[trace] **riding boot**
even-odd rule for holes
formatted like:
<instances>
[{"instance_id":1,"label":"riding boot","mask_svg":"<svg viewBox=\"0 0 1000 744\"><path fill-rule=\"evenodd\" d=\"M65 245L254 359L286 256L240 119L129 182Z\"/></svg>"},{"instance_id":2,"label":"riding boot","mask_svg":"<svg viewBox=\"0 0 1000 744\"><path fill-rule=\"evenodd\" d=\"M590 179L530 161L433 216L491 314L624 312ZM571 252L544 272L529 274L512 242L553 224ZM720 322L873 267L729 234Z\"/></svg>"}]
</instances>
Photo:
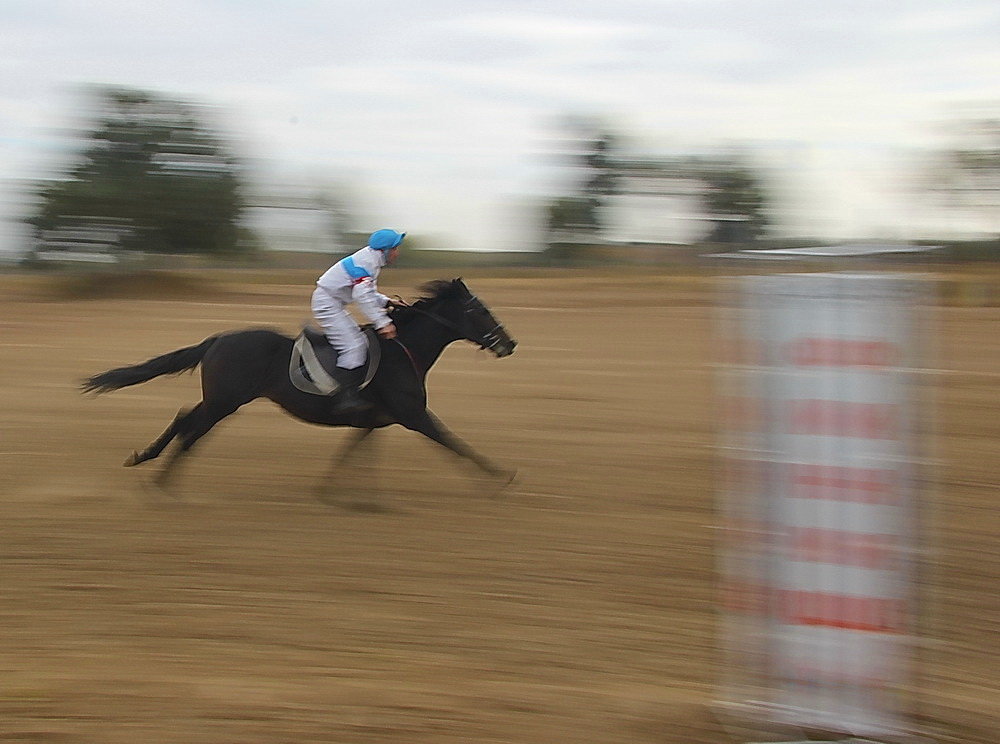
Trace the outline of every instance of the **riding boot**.
<instances>
[{"instance_id":1,"label":"riding boot","mask_svg":"<svg viewBox=\"0 0 1000 744\"><path fill-rule=\"evenodd\" d=\"M359 396L359 386L363 382L364 366L354 369L336 368L336 377L340 387L332 399L333 407L332 411L337 414L355 412L369 408L372 405Z\"/></svg>"}]
</instances>

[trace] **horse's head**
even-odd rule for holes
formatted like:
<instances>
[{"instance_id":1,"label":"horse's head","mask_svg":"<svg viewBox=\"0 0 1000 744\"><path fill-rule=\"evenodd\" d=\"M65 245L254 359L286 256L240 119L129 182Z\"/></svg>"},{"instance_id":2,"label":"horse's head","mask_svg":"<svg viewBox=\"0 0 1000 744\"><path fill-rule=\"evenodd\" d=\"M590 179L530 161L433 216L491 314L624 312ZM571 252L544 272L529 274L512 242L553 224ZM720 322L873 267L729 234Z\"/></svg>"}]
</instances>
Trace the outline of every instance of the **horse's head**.
<instances>
[{"instance_id":1,"label":"horse's head","mask_svg":"<svg viewBox=\"0 0 1000 744\"><path fill-rule=\"evenodd\" d=\"M439 280L426 284L421 288L425 294L410 309L436 317L450 327L464 339L472 342L500 357L511 355L517 344L484 303L470 291L461 278L451 280Z\"/></svg>"},{"instance_id":2,"label":"horse's head","mask_svg":"<svg viewBox=\"0 0 1000 744\"><path fill-rule=\"evenodd\" d=\"M476 295L472 294L462 279L458 278L453 281L457 291L462 295L463 305L463 327L466 339L478 344L482 348L491 352L499 358L511 355L517 344L504 327L494 316L490 310Z\"/></svg>"}]
</instances>

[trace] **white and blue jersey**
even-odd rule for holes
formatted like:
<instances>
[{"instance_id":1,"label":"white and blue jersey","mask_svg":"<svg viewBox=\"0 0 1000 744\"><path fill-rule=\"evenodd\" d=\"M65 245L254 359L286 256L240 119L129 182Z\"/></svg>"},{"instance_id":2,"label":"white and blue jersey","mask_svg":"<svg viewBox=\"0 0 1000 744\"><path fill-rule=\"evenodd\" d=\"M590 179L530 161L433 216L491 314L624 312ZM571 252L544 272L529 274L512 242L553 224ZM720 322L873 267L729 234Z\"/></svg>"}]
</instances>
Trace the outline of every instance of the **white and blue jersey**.
<instances>
[{"instance_id":1,"label":"white and blue jersey","mask_svg":"<svg viewBox=\"0 0 1000 744\"><path fill-rule=\"evenodd\" d=\"M320 277L312 298L312 309L314 317L323 329L328 340L339 352L337 366L347 369L355 369L365 362L367 344L358 326L345 307L354 302L365 316L378 330L392 323L386 309L389 299L377 291L377 277L386 260L385 252L365 247L335 264Z\"/></svg>"},{"instance_id":2,"label":"white and blue jersey","mask_svg":"<svg viewBox=\"0 0 1000 744\"><path fill-rule=\"evenodd\" d=\"M377 279L381 268L385 265L386 253L366 247L337 262L318 279L317 286L340 308L351 303L356 303L363 314L378 329L390 324L390 320L385 308L390 299L378 292Z\"/></svg>"}]
</instances>

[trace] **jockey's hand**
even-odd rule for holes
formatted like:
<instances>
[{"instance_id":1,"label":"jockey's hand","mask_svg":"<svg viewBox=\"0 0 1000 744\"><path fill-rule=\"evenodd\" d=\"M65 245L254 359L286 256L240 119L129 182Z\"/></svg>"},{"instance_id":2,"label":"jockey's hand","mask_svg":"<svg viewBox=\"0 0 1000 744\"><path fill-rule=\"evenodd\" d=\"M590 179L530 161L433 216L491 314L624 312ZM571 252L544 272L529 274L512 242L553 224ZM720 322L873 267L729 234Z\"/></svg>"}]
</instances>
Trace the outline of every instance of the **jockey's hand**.
<instances>
[{"instance_id":1,"label":"jockey's hand","mask_svg":"<svg viewBox=\"0 0 1000 744\"><path fill-rule=\"evenodd\" d=\"M396 338L396 329L394 324L391 323L381 328L377 329L377 332L380 337L387 340Z\"/></svg>"}]
</instances>

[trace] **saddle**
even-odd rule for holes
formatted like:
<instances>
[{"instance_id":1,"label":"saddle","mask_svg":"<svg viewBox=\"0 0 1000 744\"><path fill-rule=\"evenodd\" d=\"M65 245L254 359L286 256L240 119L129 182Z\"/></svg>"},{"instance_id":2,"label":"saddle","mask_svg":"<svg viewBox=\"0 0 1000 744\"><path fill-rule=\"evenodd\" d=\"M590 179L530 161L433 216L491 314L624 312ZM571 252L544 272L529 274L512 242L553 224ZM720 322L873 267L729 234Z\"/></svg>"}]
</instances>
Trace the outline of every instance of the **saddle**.
<instances>
[{"instance_id":1,"label":"saddle","mask_svg":"<svg viewBox=\"0 0 1000 744\"><path fill-rule=\"evenodd\" d=\"M337 378L336 365L339 353L328 341L324 333L316 328L306 325L294 342L289 364L289 377L292 384L302 392L316 395L329 396L335 395L341 388ZM378 337L371 325L361 327L367 343L367 352L363 382L359 385L359 389L366 387L374 376L380 361L381 351Z\"/></svg>"}]
</instances>

